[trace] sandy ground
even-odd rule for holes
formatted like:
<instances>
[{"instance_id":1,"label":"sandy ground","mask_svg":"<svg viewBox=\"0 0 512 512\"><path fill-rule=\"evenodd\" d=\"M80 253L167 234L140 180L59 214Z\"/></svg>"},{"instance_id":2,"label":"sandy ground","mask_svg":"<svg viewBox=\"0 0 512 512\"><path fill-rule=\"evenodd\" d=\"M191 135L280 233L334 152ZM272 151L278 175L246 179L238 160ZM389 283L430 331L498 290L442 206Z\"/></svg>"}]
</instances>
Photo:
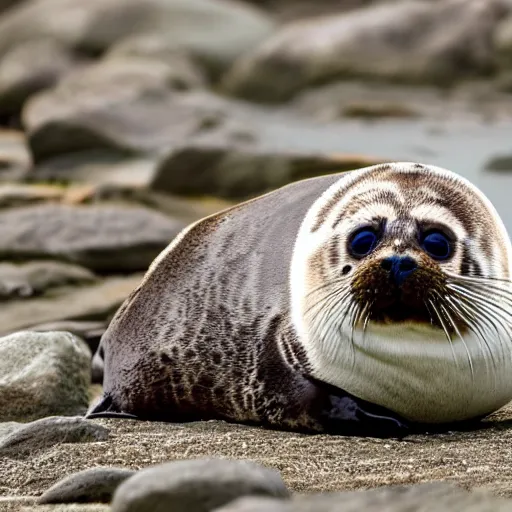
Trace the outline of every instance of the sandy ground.
<instances>
[{"instance_id":1,"label":"sandy ground","mask_svg":"<svg viewBox=\"0 0 512 512\"><path fill-rule=\"evenodd\" d=\"M250 459L279 470L291 489L298 492L330 491L366 488L391 484L407 484L425 481L449 480L467 488L484 488L502 496L512 496L512 403L489 419L490 428L469 432L424 436L412 436L402 441L324 436L310 436L216 422L181 424L150 423L125 420L95 420L111 429L110 439L106 442L83 444L63 444L25 458L0 460L0 497L37 496L58 480L74 472L95 466L106 465L139 469L147 466L177 459L211 456ZM0 510L20 510L19 506L0 501Z\"/></svg>"}]
</instances>

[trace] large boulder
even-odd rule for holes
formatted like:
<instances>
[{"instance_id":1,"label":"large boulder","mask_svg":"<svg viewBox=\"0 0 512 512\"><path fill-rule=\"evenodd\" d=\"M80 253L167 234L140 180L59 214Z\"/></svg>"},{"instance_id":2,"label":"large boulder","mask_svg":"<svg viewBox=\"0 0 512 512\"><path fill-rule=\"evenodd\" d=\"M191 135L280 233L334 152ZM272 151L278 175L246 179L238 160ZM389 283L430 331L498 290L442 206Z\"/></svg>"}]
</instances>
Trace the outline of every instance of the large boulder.
<instances>
[{"instance_id":1,"label":"large boulder","mask_svg":"<svg viewBox=\"0 0 512 512\"><path fill-rule=\"evenodd\" d=\"M325 174L360 168L383 161L356 155L287 152L248 147L217 147L201 145L190 145L171 152L158 168L150 187L155 190L187 195L201 195L208 194L231 199L241 199L260 194L298 180Z\"/></svg>"},{"instance_id":2,"label":"large boulder","mask_svg":"<svg viewBox=\"0 0 512 512\"><path fill-rule=\"evenodd\" d=\"M83 341L68 333L60 332L39 333L27 332L19 332L0 339L0 417L4 421L25 421L53 415L76 415L85 413L88 403L88 387L90 383L91 366L90 365L91 353Z\"/></svg>"},{"instance_id":3,"label":"large boulder","mask_svg":"<svg viewBox=\"0 0 512 512\"><path fill-rule=\"evenodd\" d=\"M0 56L20 42L39 37L48 37L69 47L95 53L103 52L121 38L134 34L164 34L172 44L188 49L215 69L224 68L238 56L254 47L272 32L274 25L270 18L255 8L229 0L33 0L11 10L0 19Z\"/></svg>"},{"instance_id":4,"label":"large boulder","mask_svg":"<svg viewBox=\"0 0 512 512\"><path fill-rule=\"evenodd\" d=\"M441 2L422 1L391 2L327 17L316 18L289 24L255 50L241 57L223 81L225 90L233 94L258 101L279 101L288 99L301 90L309 86L350 77L369 77L375 79L421 83L445 84L464 77L486 74L493 70L495 57L492 37L497 24L505 12L501 0L448 0Z\"/></svg>"},{"instance_id":5,"label":"large boulder","mask_svg":"<svg viewBox=\"0 0 512 512\"><path fill-rule=\"evenodd\" d=\"M168 244L183 227L184 223L174 220L154 211L145 208L116 205L76 206L45 204L0 211L0 256L5 259L27 260L37 258L58 259L79 264L90 269L105 272L120 272L146 270L150 263Z\"/></svg>"}]
</instances>

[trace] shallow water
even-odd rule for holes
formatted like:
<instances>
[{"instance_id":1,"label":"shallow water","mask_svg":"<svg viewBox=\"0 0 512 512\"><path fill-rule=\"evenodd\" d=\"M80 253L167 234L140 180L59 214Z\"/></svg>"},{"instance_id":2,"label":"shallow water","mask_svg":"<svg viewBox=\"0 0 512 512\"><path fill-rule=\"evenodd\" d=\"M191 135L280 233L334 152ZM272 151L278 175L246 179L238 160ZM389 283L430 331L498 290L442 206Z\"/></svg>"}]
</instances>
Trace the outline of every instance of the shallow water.
<instances>
[{"instance_id":1,"label":"shallow water","mask_svg":"<svg viewBox=\"0 0 512 512\"><path fill-rule=\"evenodd\" d=\"M512 232L512 171L486 171L485 167L489 160L498 156L508 156L512 158L512 122L485 124L475 121L448 121L443 123L434 121L389 121L383 122L347 121L324 124L314 123L281 115L276 117L273 123L266 123L260 132L267 147L301 151L320 151L340 153L352 153L405 161L415 161L444 167L463 175L477 185L491 200L502 217L510 235Z\"/></svg>"}]
</instances>

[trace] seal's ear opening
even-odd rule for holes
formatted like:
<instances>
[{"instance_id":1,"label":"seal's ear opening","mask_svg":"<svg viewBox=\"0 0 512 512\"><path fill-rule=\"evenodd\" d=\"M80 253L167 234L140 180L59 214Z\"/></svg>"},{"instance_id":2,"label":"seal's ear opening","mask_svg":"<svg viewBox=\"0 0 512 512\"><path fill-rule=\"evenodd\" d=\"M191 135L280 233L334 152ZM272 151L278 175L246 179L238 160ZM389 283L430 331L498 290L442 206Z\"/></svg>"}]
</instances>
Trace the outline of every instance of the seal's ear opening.
<instances>
[{"instance_id":1,"label":"seal's ear opening","mask_svg":"<svg viewBox=\"0 0 512 512\"><path fill-rule=\"evenodd\" d=\"M99 400L90 407L85 416L84 419L106 418L129 419L138 419L137 416L119 411L116 410L112 399L109 395L103 395Z\"/></svg>"}]
</instances>

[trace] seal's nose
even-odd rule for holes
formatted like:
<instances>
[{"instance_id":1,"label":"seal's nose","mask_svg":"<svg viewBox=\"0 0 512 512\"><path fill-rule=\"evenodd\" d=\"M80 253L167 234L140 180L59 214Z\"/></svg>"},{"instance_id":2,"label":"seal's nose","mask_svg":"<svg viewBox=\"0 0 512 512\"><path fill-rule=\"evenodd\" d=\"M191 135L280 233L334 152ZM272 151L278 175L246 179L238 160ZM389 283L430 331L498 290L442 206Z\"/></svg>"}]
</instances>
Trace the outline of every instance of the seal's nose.
<instances>
[{"instance_id":1,"label":"seal's nose","mask_svg":"<svg viewBox=\"0 0 512 512\"><path fill-rule=\"evenodd\" d=\"M417 262L412 258L408 256L392 256L382 260L381 267L388 272L397 285L401 286L406 278L418 267Z\"/></svg>"}]
</instances>

